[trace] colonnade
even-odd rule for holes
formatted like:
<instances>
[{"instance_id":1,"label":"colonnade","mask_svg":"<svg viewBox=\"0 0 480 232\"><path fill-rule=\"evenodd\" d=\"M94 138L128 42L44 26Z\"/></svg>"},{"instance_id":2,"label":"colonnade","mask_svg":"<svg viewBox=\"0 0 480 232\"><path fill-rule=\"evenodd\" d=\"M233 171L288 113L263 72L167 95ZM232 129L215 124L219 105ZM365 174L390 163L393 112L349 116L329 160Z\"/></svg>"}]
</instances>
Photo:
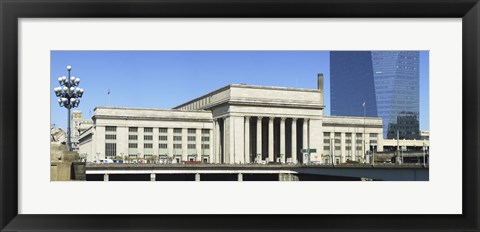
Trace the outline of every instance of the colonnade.
<instances>
[{"instance_id":1,"label":"colonnade","mask_svg":"<svg viewBox=\"0 0 480 232\"><path fill-rule=\"evenodd\" d=\"M241 160L245 163L277 162L279 157L281 163L289 162L294 163L303 162L296 157L299 153L300 149L309 147L309 118L266 117L262 116L243 116L243 128L236 129L244 134L240 137L233 131L228 131L228 128L234 128L227 123L232 123L233 120L228 120L229 117L218 118L214 119L214 149L215 153L213 162L218 163L238 163L228 159L230 150L225 148L229 146L235 146L235 142L242 145L243 154L236 153L232 156L243 156ZM297 130L300 123L301 129L301 139L297 139ZM279 127L275 128L275 118L279 123ZM287 152L287 142L291 142L288 147L292 150ZM240 143L234 139L244 138ZM226 136L233 136L233 139L226 139ZM289 161L287 158L287 153L291 154ZM279 144L275 150L275 142ZM266 129L262 128L265 126L269 127ZM277 133L277 140L274 138ZM287 135L286 130L290 131ZM239 150L233 149L234 152ZM264 130L268 131L266 134ZM228 144L233 142L234 144Z\"/></svg>"}]
</instances>

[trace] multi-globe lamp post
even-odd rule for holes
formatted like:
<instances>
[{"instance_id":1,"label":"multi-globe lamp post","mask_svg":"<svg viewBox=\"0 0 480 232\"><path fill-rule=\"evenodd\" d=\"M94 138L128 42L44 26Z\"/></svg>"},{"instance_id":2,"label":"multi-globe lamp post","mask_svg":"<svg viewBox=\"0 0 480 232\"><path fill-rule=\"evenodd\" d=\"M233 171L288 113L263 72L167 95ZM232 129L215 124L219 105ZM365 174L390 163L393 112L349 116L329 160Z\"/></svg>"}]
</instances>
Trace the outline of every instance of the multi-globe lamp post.
<instances>
[{"instance_id":1,"label":"multi-globe lamp post","mask_svg":"<svg viewBox=\"0 0 480 232\"><path fill-rule=\"evenodd\" d=\"M80 98L82 97L84 90L78 87L79 83L80 83L80 79L72 76L70 76L71 67L70 64L67 68L68 73L68 77L63 76L58 78L60 86L53 89L58 99L59 106L67 108L68 115L67 136L67 142L68 150L71 151L72 149L71 140L70 109L73 108L78 107L80 102Z\"/></svg>"}]
</instances>

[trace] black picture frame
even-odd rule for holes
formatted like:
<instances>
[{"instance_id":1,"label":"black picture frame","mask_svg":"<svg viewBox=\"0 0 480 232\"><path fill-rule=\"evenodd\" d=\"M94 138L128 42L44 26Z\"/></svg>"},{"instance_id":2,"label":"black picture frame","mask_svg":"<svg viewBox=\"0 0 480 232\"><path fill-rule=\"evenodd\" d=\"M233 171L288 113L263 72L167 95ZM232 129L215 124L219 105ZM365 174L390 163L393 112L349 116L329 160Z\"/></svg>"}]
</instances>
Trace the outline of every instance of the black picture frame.
<instances>
[{"instance_id":1,"label":"black picture frame","mask_svg":"<svg viewBox=\"0 0 480 232\"><path fill-rule=\"evenodd\" d=\"M364 1L352 0L189 0L123 0L115 1L101 0L97 1L89 0L0 0L0 49L1 53L0 60L0 163L1 167L0 178L0 231L307 231L480 231L479 212L479 139L479 80L480 6L477 0L368 0ZM463 123L462 138L463 158L462 187L463 197L462 202L463 214L459 215L30 215L18 214L18 96L18 18L67 18L148 17L213 17L217 18L232 17L281 17L321 18L325 17L344 18L360 17L379 18L462 18L462 73Z\"/></svg>"}]
</instances>

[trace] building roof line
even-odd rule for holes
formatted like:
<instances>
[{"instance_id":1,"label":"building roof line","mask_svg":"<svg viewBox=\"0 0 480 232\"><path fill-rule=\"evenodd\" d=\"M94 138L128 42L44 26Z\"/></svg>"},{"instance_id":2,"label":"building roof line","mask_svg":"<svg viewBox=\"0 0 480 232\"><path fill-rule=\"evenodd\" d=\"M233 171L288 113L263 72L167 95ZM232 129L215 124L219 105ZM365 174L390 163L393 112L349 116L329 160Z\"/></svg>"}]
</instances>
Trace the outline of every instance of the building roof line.
<instances>
[{"instance_id":1,"label":"building roof line","mask_svg":"<svg viewBox=\"0 0 480 232\"><path fill-rule=\"evenodd\" d=\"M249 85L245 84L229 84L213 91L207 93L191 100L176 106L172 109L177 109L181 107L185 106L201 99L215 94L231 88L233 87L244 88L268 89L275 90L299 91L306 92L321 92L321 91L317 89L297 88L288 87L272 86Z\"/></svg>"},{"instance_id":2,"label":"building roof line","mask_svg":"<svg viewBox=\"0 0 480 232\"><path fill-rule=\"evenodd\" d=\"M148 108L130 107L122 107L104 106L96 106L94 109L95 112L97 109L106 109L125 110L148 110L159 111L178 112L186 112L201 113L210 112L207 110L183 110L164 108Z\"/></svg>"}]
</instances>

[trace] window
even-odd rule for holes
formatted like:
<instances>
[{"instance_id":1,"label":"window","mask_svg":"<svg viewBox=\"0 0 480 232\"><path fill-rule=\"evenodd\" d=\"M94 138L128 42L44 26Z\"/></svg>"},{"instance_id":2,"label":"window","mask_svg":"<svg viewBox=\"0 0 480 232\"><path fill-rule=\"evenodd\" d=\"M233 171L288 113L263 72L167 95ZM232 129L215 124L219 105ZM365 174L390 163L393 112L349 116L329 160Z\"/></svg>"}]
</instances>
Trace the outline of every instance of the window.
<instances>
[{"instance_id":1,"label":"window","mask_svg":"<svg viewBox=\"0 0 480 232\"><path fill-rule=\"evenodd\" d=\"M162 141L167 141L167 136L159 136L159 140Z\"/></svg>"},{"instance_id":2,"label":"window","mask_svg":"<svg viewBox=\"0 0 480 232\"><path fill-rule=\"evenodd\" d=\"M167 144L159 144L159 148L163 149L167 149L167 147L168 149Z\"/></svg>"},{"instance_id":3,"label":"window","mask_svg":"<svg viewBox=\"0 0 480 232\"><path fill-rule=\"evenodd\" d=\"M152 133L153 132L153 128L147 127L148 128L144 128L144 132L147 133Z\"/></svg>"},{"instance_id":4,"label":"window","mask_svg":"<svg viewBox=\"0 0 480 232\"><path fill-rule=\"evenodd\" d=\"M188 141L196 141L196 137L194 136L188 136Z\"/></svg>"},{"instance_id":5,"label":"window","mask_svg":"<svg viewBox=\"0 0 480 232\"><path fill-rule=\"evenodd\" d=\"M330 144L330 133L328 132L324 132L323 135L323 143L326 144Z\"/></svg>"},{"instance_id":6,"label":"window","mask_svg":"<svg viewBox=\"0 0 480 232\"><path fill-rule=\"evenodd\" d=\"M159 133L167 133L167 128L159 128Z\"/></svg>"},{"instance_id":7,"label":"window","mask_svg":"<svg viewBox=\"0 0 480 232\"><path fill-rule=\"evenodd\" d=\"M105 137L106 140L115 140L116 139L116 135L114 134L106 134Z\"/></svg>"},{"instance_id":8,"label":"window","mask_svg":"<svg viewBox=\"0 0 480 232\"><path fill-rule=\"evenodd\" d=\"M202 137L202 141L205 142L206 142L210 141L210 137Z\"/></svg>"},{"instance_id":9,"label":"window","mask_svg":"<svg viewBox=\"0 0 480 232\"><path fill-rule=\"evenodd\" d=\"M105 131L116 132L116 127L114 126L106 126L105 129Z\"/></svg>"},{"instance_id":10,"label":"window","mask_svg":"<svg viewBox=\"0 0 480 232\"><path fill-rule=\"evenodd\" d=\"M196 133L196 129L189 128L188 130L188 134L195 134Z\"/></svg>"},{"instance_id":11,"label":"window","mask_svg":"<svg viewBox=\"0 0 480 232\"><path fill-rule=\"evenodd\" d=\"M209 144L203 144L201 145L202 149L209 149L210 148Z\"/></svg>"},{"instance_id":12,"label":"window","mask_svg":"<svg viewBox=\"0 0 480 232\"><path fill-rule=\"evenodd\" d=\"M129 127L129 132L138 132L138 128L136 127Z\"/></svg>"},{"instance_id":13,"label":"window","mask_svg":"<svg viewBox=\"0 0 480 232\"><path fill-rule=\"evenodd\" d=\"M138 144L136 143L129 143L129 148L138 148Z\"/></svg>"},{"instance_id":14,"label":"window","mask_svg":"<svg viewBox=\"0 0 480 232\"><path fill-rule=\"evenodd\" d=\"M136 135L130 135L128 136L129 140L137 140L138 138L138 136Z\"/></svg>"},{"instance_id":15,"label":"window","mask_svg":"<svg viewBox=\"0 0 480 232\"><path fill-rule=\"evenodd\" d=\"M208 129L202 129L201 133L204 135L209 135L210 134L210 130Z\"/></svg>"},{"instance_id":16,"label":"window","mask_svg":"<svg viewBox=\"0 0 480 232\"><path fill-rule=\"evenodd\" d=\"M174 141L182 141L182 136L174 136L173 139L174 137Z\"/></svg>"},{"instance_id":17,"label":"window","mask_svg":"<svg viewBox=\"0 0 480 232\"><path fill-rule=\"evenodd\" d=\"M182 144L173 144L173 148L176 149L182 149Z\"/></svg>"},{"instance_id":18,"label":"window","mask_svg":"<svg viewBox=\"0 0 480 232\"><path fill-rule=\"evenodd\" d=\"M362 134L360 133L356 133L356 141L357 145L360 144L364 143L363 142Z\"/></svg>"},{"instance_id":19,"label":"window","mask_svg":"<svg viewBox=\"0 0 480 232\"><path fill-rule=\"evenodd\" d=\"M196 144L188 144L188 149L196 149Z\"/></svg>"},{"instance_id":20,"label":"window","mask_svg":"<svg viewBox=\"0 0 480 232\"><path fill-rule=\"evenodd\" d=\"M151 135L144 135L144 140L153 140L153 136Z\"/></svg>"},{"instance_id":21,"label":"window","mask_svg":"<svg viewBox=\"0 0 480 232\"><path fill-rule=\"evenodd\" d=\"M345 136L346 138L345 143L347 144L351 144L352 140L352 133L346 133Z\"/></svg>"},{"instance_id":22,"label":"window","mask_svg":"<svg viewBox=\"0 0 480 232\"><path fill-rule=\"evenodd\" d=\"M181 133L182 131L182 129L180 128L174 128L174 133Z\"/></svg>"},{"instance_id":23,"label":"window","mask_svg":"<svg viewBox=\"0 0 480 232\"><path fill-rule=\"evenodd\" d=\"M116 155L116 143L106 143L105 146L105 152L106 156L111 157L117 156Z\"/></svg>"},{"instance_id":24,"label":"window","mask_svg":"<svg viewBox=\"0 0 480 232\"><path fill-rule=\"evenodd\" d=\"M149 149L153 148L153 144L151 143L145 143L144 146L144 148L151 148Z\"/></svg>"}]
</instances>

